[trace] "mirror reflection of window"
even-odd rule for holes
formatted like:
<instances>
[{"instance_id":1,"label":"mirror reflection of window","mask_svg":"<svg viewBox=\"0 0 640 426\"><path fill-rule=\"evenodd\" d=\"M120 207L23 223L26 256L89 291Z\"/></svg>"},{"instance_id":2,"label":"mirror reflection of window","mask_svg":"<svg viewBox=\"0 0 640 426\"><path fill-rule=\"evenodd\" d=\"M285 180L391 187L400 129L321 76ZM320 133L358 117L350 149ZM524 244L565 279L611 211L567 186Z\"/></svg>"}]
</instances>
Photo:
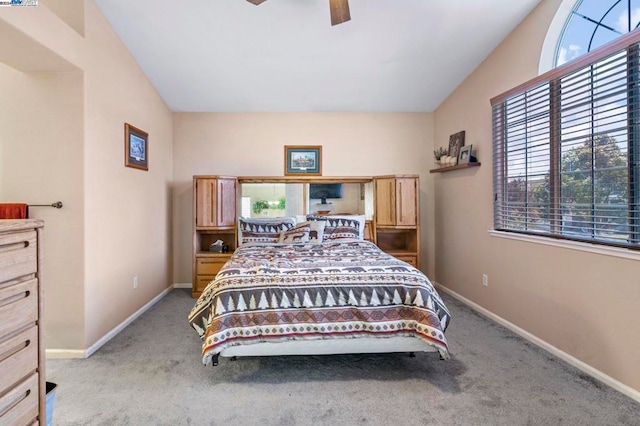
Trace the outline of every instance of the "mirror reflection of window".
<instances>
[{"instance_id":1,"label":"mirror reflection of window","mask_svg":"<svg viewBox=\"0 0 640 426\"><path fill-rule=\"evenodd\" d=\"M294 216L320 212L335 214L365 214L368 220L373 218L373 185L371 181L366 183L341 183L341 198L326 198L324 205L321 198L311 198L310 183L244 183L240 184L241 206L241 216L254 218L269 217Z\"/></svg>"},{"instance_id":2,"label":"mirror reflection of window","mask_svg":"<svg viewBox=\"0 0 640 426\"><path fill-rule=\"evenodd\" d=\"M242 196L241 199L241 216L244 217L251 217L251 197L247 196Z\"/></svg>"}]
</instances>

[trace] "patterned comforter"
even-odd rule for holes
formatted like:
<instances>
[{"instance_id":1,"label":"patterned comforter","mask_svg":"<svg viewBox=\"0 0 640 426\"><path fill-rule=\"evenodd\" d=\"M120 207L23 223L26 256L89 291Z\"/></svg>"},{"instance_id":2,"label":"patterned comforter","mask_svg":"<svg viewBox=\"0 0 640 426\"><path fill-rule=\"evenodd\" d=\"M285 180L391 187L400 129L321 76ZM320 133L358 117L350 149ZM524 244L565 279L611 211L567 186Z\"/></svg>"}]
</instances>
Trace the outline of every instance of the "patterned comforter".
<instances>
[{"instance_id":1,"label":"patterned comforter","mask_svg":"<svg viewBox=\"0 0 640 426\"><path fill-rule=\"evenodd\" d=\"M289 340L370 337L410 336L421 339L436 348L444 358L448 358L447 344L444 332L449 323L450 315L442 300L425 275L415 268L383 252L372 243L365 241L350 241L320 244L288 245L250 245L240 247L204 291L189 315L189 323L203 339L203 363L208 364L225 348L236 345Z\"/></svg>"}]
</instances>

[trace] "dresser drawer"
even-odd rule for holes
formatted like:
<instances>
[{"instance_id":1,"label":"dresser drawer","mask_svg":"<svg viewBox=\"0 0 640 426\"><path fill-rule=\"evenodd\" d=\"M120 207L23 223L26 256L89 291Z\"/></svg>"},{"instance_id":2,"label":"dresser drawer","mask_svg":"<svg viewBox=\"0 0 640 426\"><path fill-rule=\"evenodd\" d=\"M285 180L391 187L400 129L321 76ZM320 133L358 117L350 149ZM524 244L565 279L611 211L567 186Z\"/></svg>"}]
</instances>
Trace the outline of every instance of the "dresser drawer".
<instances>
[{"instance_id":1,"label":"dresser drawer","mask_svg":"<svg viewBox=\"0 0 640 426\"><path fill-rule=\"evenodd\" d=\"M15 336L0 342L0 377L2 377L2 382L0 382L0 395L27 376L36 371L38 364L38 339L37 334L38 328L35 326Z\"/></svg>"},{"instance_id":2,"label":"dresser drawer","mask_svg":"<svg viewBox=\"0 0 640 426\"><path fill-rule=\"evenodd\" d=\"M205 257L196 259L196 275L211 275L215 276L220 270L230 257L229 255L224 257Z\"/></svg>"},{"instance_id":3,"label":"dresser drawer","mask_svg":"<svg viewBox=\"0 0 640 426\"><path fill-rule=\"evenodd\" d=\"M0 288L0 339L19 328L25 325L36 322L38 317L38 279L30 279L32 280L22 282L5 287Z\"/></svg>"},{"instance_id":4,"label":"dresser drawer","mask_svg":"<svg viewBox=\"0 0 640 426\"><path fill-rule=\"evenodd\" d=\"M33 274L37 271L37 239L35 231L27 231L10 234L0 236L0 283L6 282L14 279Z\"/></svg>"},{"instance_id":5,"label":"dresser drawer","mask_svg":"<svg viewBox=\"0 0 640 426\"><path fill-rule=\"evenodd\" d=\"M3 425L21 426L34 424L39 414L38 405L39 401L38 394L38 373L32 375L8 392L0 397L0 424Z\"/></svg>"}]
</instances>

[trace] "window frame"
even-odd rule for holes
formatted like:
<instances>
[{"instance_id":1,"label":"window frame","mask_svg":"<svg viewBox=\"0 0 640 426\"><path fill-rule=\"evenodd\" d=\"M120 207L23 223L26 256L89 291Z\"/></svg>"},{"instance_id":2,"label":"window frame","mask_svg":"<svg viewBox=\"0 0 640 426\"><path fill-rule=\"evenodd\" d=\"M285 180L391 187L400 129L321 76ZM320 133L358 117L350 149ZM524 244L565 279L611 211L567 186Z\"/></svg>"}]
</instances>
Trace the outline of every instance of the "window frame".
<instances>
[{"instance_id":1,"label":"window frame","mask_svg":"<svg viewBox=\"0 0 640 426\"><path fill-rule=\"evenodd\" d=\"M491 99L493 114L494 186L494 231L509 232L551 239L576 241L590 244L621 247L640 251L640 81L640 62L638 58L640 38L640 30L636 30L622 36L615 40L499 95ZM626 244L599 239L594 232L590 238L581 238L562 233L561 206L562 201L558 195L561 189L561 131L560 102L555 88L563 78L591 66L608 57L626 50L628 59L631 51L635 54L633 67L627 67L627 106L635 105L628 108L627 130L628 142L627 164L628 176L628 201L627 205L629 238ZM506 104L511 100L543 85L549 85L549 142L550 169L549 196L549 232L528 231L502 225L507 215L500 210L507 205L506 201L508 178L506 170L507 159L507 119ZM527 206L524 213L529 214ZM590 170L594 171L593 163ZM594 116L590 115L592 121Z\"/></svg>"}]
</instances>

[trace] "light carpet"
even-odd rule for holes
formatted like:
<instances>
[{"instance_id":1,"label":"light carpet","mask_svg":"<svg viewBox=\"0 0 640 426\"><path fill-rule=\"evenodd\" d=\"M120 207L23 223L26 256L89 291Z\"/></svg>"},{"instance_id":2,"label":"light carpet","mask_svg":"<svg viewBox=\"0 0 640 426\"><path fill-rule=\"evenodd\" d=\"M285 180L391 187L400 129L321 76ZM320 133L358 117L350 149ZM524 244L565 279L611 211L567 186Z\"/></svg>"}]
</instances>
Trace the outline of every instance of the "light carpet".
<instances>
[{"instance_id":1,"label":"light carpet","mask_svg":"<svg viewBox=\"0 0 640 426\"><path fill-rule=\"evenodd\" d=\"M314 356L243 358L233 361L222 357L218 367L204 367L201 363L199 337L187 324L187 316L194 303L189 290L177 288L88 359L47 360L47 380L58 384L54 413L54 425L622 425L640 425L640 404L595 380L477 313L447 295L442 295L452 314L452 322L446 334L452 356L450 361L441 361L436 354L418 353L415 358L402 354Z\"/></svg>"}]
</instances>

